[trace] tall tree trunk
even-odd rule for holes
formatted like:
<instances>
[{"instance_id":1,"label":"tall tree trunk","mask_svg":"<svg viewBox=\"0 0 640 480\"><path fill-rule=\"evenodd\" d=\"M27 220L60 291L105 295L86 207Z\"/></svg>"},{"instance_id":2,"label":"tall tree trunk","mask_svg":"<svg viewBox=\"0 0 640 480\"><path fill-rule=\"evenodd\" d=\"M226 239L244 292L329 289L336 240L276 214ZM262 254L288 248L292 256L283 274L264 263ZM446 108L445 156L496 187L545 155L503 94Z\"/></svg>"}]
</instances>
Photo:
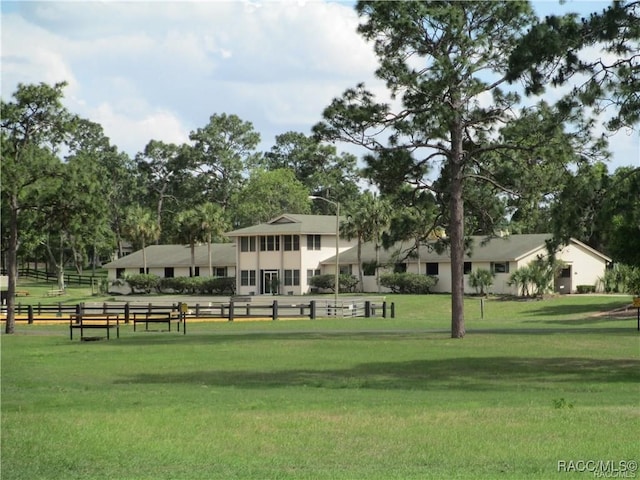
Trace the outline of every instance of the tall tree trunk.
<instances>
[{"instance_id":1,"label":"tall tree trunk","mask_svg":"<svg viewBox=\"0 0 640 480\"><path fill-rule=\"evenodd\" d=\"M357 252L358 266L358 272L359 286L360 292L364 292L363 278L362 263L361 253L362 247L362 241L360 236L358 236Z\"/></svg>"},{"instance_id":2,"label":"tall tree trunk","mask_svg":"<svg viewBox=\"0 0 640 480\"><path fill-rule=\"evenodd\" d=\"M207 243L208 255L208 272L209 277L213 277L212 260L212 235L210 231L208 233Z\"/></svg>"},{"instance_id":3,"label":"tall tree trunk","mask_svg":"<svg viewBox=\"0 0 640 480\"><path fill-rule=\"evenodd\" d=\"M463 338L466 334L464 319L464 268L464 206L462 193L463 187L463 159L462 129L459 124L452 127L451 134L452 149L449 161L451 169L450 214L451 268L452 309L451 338Z\"/></svg>"},{"instance_id":4,"label":"tall tree trunk","mask_svg":"<svg viewBox=\"0 0 640 480\"><path fill-rule=\"evenodd\" d=\"M8 279L7 304L7 313L5 329L5 333L12 334L15 332L15 300L17 276L18 275L17 268L18 232L18 202L16 196L12 196L10 200L9 227L9 244L6 258Z\"/></svg>"}]
</instances>

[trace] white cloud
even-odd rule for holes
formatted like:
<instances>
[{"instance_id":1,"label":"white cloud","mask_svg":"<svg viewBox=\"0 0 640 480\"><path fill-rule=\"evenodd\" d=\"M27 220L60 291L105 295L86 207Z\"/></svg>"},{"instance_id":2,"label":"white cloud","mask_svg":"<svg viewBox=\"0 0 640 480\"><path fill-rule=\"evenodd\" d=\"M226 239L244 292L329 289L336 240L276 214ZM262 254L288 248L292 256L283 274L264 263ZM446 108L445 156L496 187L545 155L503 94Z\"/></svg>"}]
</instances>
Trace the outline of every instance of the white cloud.
<instances>
[{"instance_id":1,"label":"white cloud","mask_svg":"<svg viewBox=\"0 0 640 480\"><path fill-rule=\"evenodd\" d=\"M130 152L137 152L142 151L150 139L158 139L168 143L180 144L188 141L188 132L181 123L172 113L160 110L149 112L142 116L125 115L117 111L110 105L105 103L99 105L90 111L90 119L102 125L106 135L122 150Z\"/></svg>"},{"instance_id":2,"label":"white cloud","mask_svg":"<svg viewBox=\"0 0 640 480\"><path fill-rule=\"evenodd\" d=\"M2 2L2 96L8 98L19 83L69 81L65 102L72 112L101 123L115 145L133 155L153 139L180 143L188 140L188 132L205 125L212 114L235 114L252 123L263 139L262 149L269 148L275 136L292 129L308 134L312 125L321 120L321 111L346 89L362 81L383 101L391 102L383 83L373 77L378 63L372 49L356 32L359 20L351 3L318 1L300 2L203 1L195 2L160 1Z\"/></svg>"}]
</instances>

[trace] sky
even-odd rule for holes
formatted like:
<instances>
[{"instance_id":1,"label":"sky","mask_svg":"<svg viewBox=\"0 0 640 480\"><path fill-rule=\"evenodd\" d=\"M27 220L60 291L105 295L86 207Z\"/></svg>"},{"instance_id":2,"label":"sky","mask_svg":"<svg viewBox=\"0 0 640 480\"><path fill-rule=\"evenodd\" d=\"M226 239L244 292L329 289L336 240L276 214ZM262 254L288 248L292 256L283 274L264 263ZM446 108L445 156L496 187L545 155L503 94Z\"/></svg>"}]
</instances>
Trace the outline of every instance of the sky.
<instances>
[{"instance_id":1,"label":"sky","mask_svg":"<svg viewBox=\"0 0 640 480\"><path fill-rule=\"evenodd\" d=\"M18 84L67 82L64 104L72 112L101 125L113 144L133 157L152 139L170 143L188 142L189 133L206 125L213 114L234 114L251 123L261 136L260 151L269 151L277 136L291 130L310 135L312 126L321 120L323 109L346 89L364 81L371 90L384 96L384 85L373 76L378 63L372 49L356 32L358 21L352 2L312 1L128 1L7 1L1 0L1 93L3 101L9 101ZM624 129L611 138L609 172L620 166L640 166L640 134ZM555 0L532 2L539 15L575 11L581 14L602 10L608 2L592 1L568 1L562 4ZM338 146L339 151L348 151L359 156L360 152L348 146Z\"/></svg>"}]
</instances>

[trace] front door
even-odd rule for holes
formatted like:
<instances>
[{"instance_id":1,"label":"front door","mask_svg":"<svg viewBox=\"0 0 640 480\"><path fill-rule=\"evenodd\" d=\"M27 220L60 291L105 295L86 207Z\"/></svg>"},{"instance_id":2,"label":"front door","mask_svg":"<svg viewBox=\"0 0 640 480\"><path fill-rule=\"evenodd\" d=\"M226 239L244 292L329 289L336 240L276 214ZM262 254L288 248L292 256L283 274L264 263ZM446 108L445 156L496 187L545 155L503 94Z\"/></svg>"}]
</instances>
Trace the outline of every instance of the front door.
<instances>
[{"instance_id":1,"label":"front door","mask_svg":"<svg viewBox=\"0 0 640 480\"><path fill-rule=\"evenodd\" d=\"M555 283L555 292L563 294L570 294L572 291L572 271L571 264L562 269L561 274L556 278Z\"/></svg>"},{"instance_id":2,"label":"front door","mask_svg":"<svg viewBox=\"0 0 640 480\"><path fill-rule=\"evenodd\" d=\"M263 275L262 290L262 294L278 294L279 289L279 285L278 270L270 270L268 271L264 271Z\"/></svg>"}]
</instances>

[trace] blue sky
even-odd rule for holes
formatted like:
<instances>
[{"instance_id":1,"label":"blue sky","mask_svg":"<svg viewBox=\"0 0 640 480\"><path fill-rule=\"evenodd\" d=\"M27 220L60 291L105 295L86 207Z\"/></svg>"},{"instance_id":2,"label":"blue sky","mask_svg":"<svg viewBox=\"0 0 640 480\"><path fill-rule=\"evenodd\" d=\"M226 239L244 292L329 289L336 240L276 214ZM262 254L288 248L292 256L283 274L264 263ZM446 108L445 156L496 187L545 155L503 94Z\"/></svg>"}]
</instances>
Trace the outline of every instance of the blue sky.
<instances>
[{"instance_id":1,"label":"blue sky","mask_svg":"<svg viewBox=\"0 0 640 480\"><path fill-rule=\"evenodd\" d=\"M118 2L102 1L1 2L2 52L1 94L6 101L19 83L68 81L65 103L71 111L101 124L114 144L131 155L141 150L152 139L178 143L187 141L189 132L205 125L213 113L235 114L252 123L262 137L261 150L269 150L277 134L295 130L309 135L311 126L320 120L323 108L346 89L364 80L375 92L384 92L384 86L373 78L376 60L371 48L354 32L358 21L351 2L300 1L228 1L191 2L145 1ZM609 170L624 165L640 165L639 134L625 130L618 133L611 141L613 156ZM556 1L539 1L532 4L540 15L573 11L583 14L604 9L608 2L567 1L563 5Z\"/></svg>"}]
</instances>

